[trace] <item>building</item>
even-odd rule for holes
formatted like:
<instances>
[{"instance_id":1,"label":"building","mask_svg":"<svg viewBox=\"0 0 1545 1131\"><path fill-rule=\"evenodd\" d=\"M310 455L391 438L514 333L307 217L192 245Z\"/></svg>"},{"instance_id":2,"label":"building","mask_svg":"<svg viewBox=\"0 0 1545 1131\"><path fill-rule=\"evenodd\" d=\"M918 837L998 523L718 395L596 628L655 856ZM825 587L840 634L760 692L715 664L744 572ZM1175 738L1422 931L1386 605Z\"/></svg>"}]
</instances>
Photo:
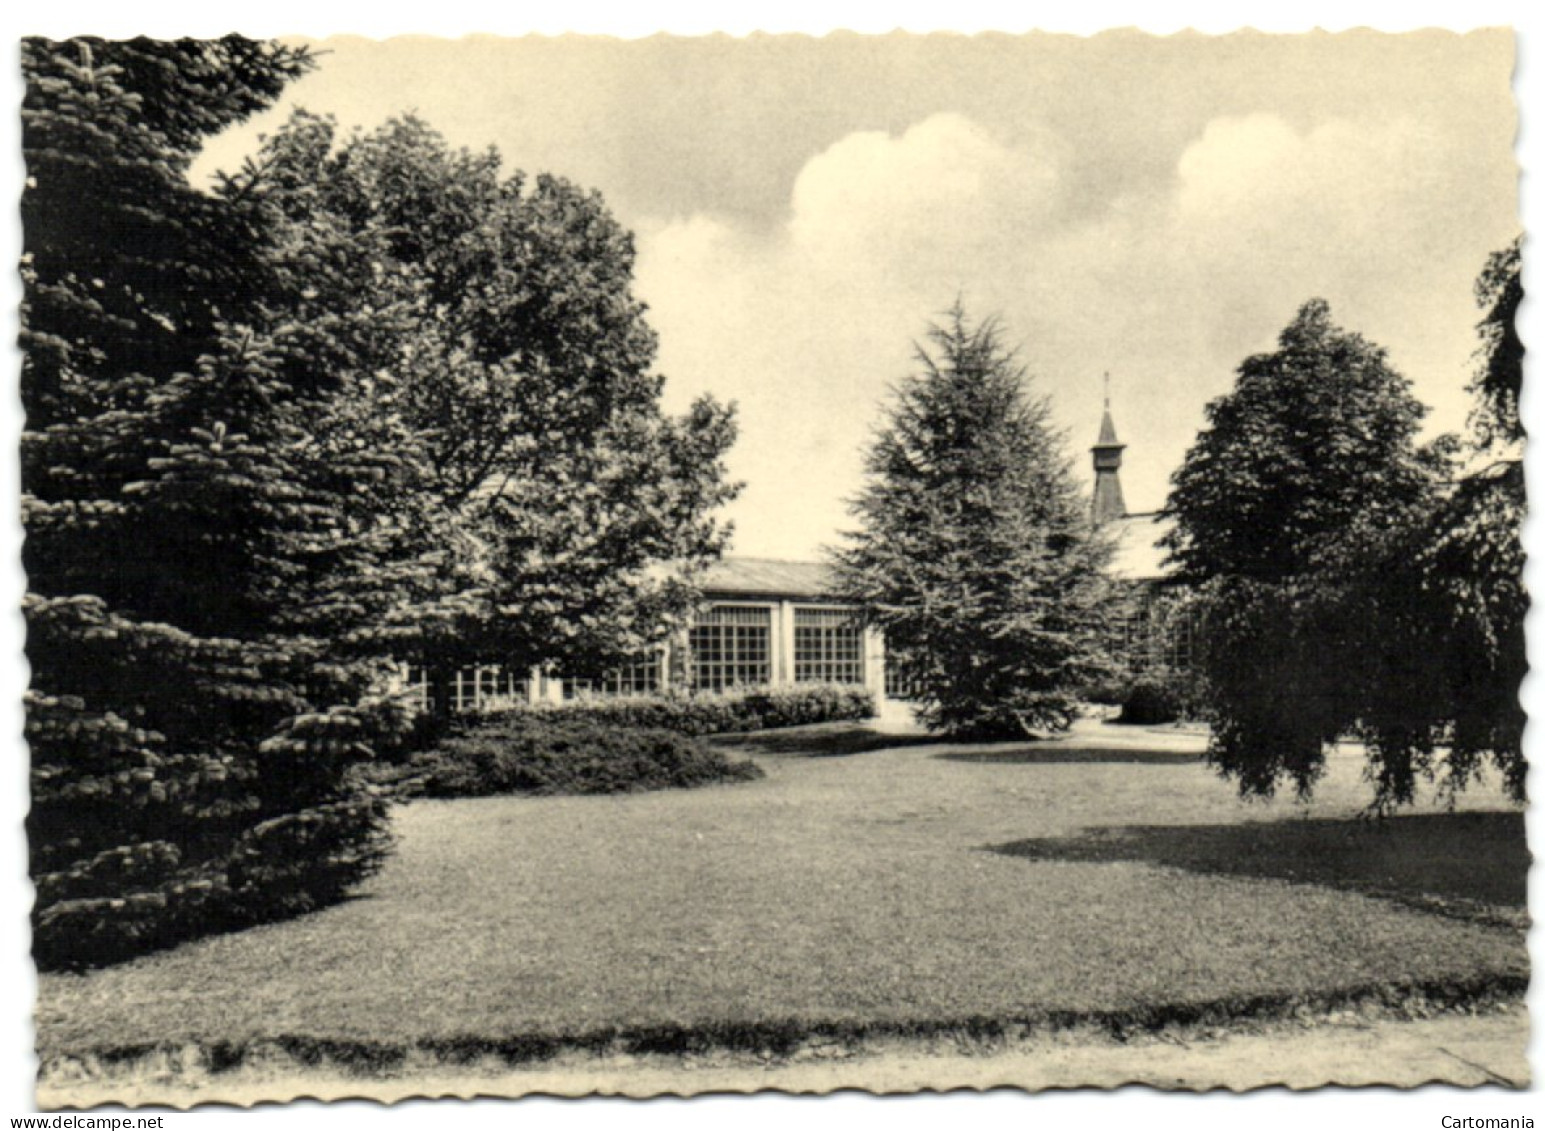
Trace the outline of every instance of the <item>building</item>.
<instances>
[{"instance_id":1,"label":"building","mask_svg":"<svg viewBox=\"0 0 1545 1131\"><path fill-rule=\"evenodd\" d=\"M1119 477L1124 447L1118 440L1107 397L1097 442L1091 448L1095 476L1091 520L1112 533L1114 548L1109 574L1124 587L1122 612L1112 648L1124 669L1134 674L1157 670L1180 670L1191 664L1196 640L1197 625L1187 590L1176 582L1163 540L1173 528L1173 520L1159 512L1128 513Z\"/></svg>"},{"instance_id":2,"label":"building","mask_svg":"<svg viewBox=\"0 0 1545 1131\"><path fill-rule=\"evenodd\" d=\"M830 569L821 563L728 557L712 564L703 579L703 602L685 632L650 655L596 680L576 680L538 670L520 671L494 664L463 668L454 678L452 701L456 710L495 710L519 704L554 703L581 696L646 694L677 686L703 691L722 691L738 686L786 686L804 683L839 683L865 686L879 698L886 693L885 648L880 632L859 626L853 608L831 597ZM427 690L422 672L409 671L407 682L427 704Z\"/></svg>"},{"instance_id":3,"label":"building","mask_svg":"<svg viewBox=\"0 0 1545 1131\"><path fill-rule=\"evenodd\" d=\"M650 694L673 686L712 692L740 686L786 686L804 683L835 683L867 686L879 700L909 698L907 683L898 663L888 665L882 633L858 625L854 608L833 597L830 567L816 562L730 557L711 564L703 580L703 601L686 631L651 654L596 680L566 679L561 674L489 664L464 668L453 678L452 701L456 710L495 710L519 704L555 703L586 695L612 696ZM1113 647L1131 672L1188 664L1194 634L1182 590L1173 585L1160 541L1171 526L1159 513L1128 513L1119 479L1124 445L1118 441L1107 398L1098 438L1091 449L1095 474L1091 521L1112 530L1116 544L1110 573L1128 588L1125 606ZM408 672L407 685L428 701L422 672Z\"/></svg>"}]
</instances>

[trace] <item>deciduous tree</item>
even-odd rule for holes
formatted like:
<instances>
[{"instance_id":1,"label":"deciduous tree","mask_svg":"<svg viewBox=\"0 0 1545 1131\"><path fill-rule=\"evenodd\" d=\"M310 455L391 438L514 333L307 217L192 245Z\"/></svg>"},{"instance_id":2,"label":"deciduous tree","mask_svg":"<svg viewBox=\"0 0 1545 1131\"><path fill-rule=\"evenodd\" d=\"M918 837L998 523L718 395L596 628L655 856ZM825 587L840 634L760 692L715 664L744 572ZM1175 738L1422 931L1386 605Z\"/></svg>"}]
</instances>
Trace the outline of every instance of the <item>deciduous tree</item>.
<instances>
[{"instance_id":1,"label":"deciduous tree","mask_svg":"<svg viewBox=\"0 0 1545 1131\"><path fill-rule=\"evenodd\" d=\"M1168 543L1184 579L1199 587L1206 610L1202 659L1215 716L1210 758L1248 794L1269 794L1285 780L1307 795L1323 772L1327 746L1354 733L1366 739L1378 810L1411 801L1418 776L1431 773L1470 663L1442 642L1447 604L1437 592L1447 568L1439 564L1430 520L1452 504L1452 437L1419 447L1417 436L1425 410L1379 347L1333 323L1326 303L1316 300L1306 304L1282 334L1278 350L1245 360L1233 391L1207 406L1207 424L1174 477L1168 508L1177 523ZM1463 784L1461 763L1450 759L1451 784Z\"/></svg>"},{"instance_id":2,"label":"deciduous tree","mask_svg":"<svg viewBox=\"0 0 1545 1131\"><path fill-rule=\"evenodd\" d=\"M1446 790L1459 790L1490 761L1514 798L1523 799L1527 765L1521 744L1526 717L1518 695L1528 667L1524 629L1529 600L1523 585L1524 556L1521 535L1526 506L1519 399L1523 381L1523 347L1515 326L1522 290L1520 243L1516 241L1489 257L1474 290L1483 315L1478 327L1477 369L1470 387L1477 400L1467 444L1471 467L1426 516L1402 561L1390 563L1389 576L1411 575L1412 603L1422 610L1422 634L1411 643L1431 671L1419 692L1405 698L1404 728L1377 737L1378 778L1400 796L1409 797L1417 774L1439 775ZM1436 752L1430 736L1435 734L1443 746Z\"/></svg>"},{"instance_id":3,"label":"deciduous tree","mask_svg":"<svg viewBox=\"0 0 1545 1131\"><path fill-rule=\"evenodd\" d=\"M554 176L503 175L498 154L452 150L431 128L411 116L341 142L326 120L299 114L225 187L228 198L257 198L278 231L297 323L326 327L332 370L345 375L353 395L318 430L359 451L392 451L405 474L378 479L379 536L396 544L397 586L387 591L375 574L375 618L356 644L427 665L443 678L462 663L495 660L521 667L551 664L571 675L593 674L660 639L693 602L696 572L720 552L727 534L714 512L733 495L722 460L735 435L731 411L706 397L679 419L662 413L653 334L632 291L633 245L597 196Z\"/></svg>"}]
</instances>

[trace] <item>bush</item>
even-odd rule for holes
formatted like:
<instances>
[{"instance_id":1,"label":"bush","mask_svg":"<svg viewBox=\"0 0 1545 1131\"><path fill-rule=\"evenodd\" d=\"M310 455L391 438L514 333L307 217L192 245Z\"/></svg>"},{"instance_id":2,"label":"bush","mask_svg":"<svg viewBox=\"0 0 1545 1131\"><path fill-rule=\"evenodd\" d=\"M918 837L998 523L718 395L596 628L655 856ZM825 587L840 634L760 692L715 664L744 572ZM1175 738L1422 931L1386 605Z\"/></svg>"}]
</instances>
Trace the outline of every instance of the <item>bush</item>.
<instances>
[{"instance_id":1,"label":"bush","mask_svg":"<svg viewBox=\"0 0 1545 1131\"><path fill-rule=\"evenodd\" d=\"M1120 706L1124 704L1132 688L1131 678L1122 678L1113 676L1086 684L1080 691L1080 697L1084 702L1104 706Z\"/></svg>"},{"instance_id":2,"label":"bush","mask_svg":"<svg viewBox=\"0 0 1545 1131\"><path fill-rule=\"evenodd\" d=\"M651 696L579 699L559 706L543 706L510 713L566 721L588 721L624 728L662 729L693 736L754 731L824 722L870 718L876 713L873 693L860 686L831 684L801 684L788 687L758 687L719 693L667 693Z\"/></svg>"},{"instance_id":3,"label":"bush","mask_svg":"<svg viewBox=\"0 0 1545 1131\"><path fill-rule=\"evenodd\" d=\"M702 786L715 783L756 780L764 775L753 762L732 760L703 742L673 730L622 727L592 719L556 717L558 712L515 712L486 721L414 759L414 780L421 795L441 798L517 794L545 795L604 794Z\"/></svg>"},{"instance_id":4,"label":"bush","mask_svg":"<svg viewBox=\"0 0 1545 1131\"><path fill-rule=\"evenodd\" d=\"M1153 725L1200 717L1203 712L1202 696L1195 680L1173 671L1137 677L1127 688L1120 700L1122 709L1116 721L1123 724Z\"/></svg>"}]
</instances>

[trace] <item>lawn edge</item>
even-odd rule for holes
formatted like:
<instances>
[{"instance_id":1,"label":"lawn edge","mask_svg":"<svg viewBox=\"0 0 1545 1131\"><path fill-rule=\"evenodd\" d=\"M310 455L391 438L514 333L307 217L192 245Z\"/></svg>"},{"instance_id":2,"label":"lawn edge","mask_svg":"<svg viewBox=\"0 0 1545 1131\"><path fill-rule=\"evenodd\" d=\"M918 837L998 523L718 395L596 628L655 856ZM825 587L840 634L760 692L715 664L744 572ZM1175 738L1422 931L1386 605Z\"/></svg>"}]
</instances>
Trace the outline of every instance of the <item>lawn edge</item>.
<instances>
[{"instance_id":1,"label":"lawn edge","mask_svg":"<svg viewBox=\"0 0 1545 1131\"><path fill-rule=\"evenodd\" d=\"M1147 1039L1208 1040L1287 1022L1314 1027L1354 1013L1360 1020L1415 1019L1486 1011L1519 1003L1528 992L1529 974L1502 974L1459 982L1383 983L1321 993L1258 995L1191 1003L1170 1003L1111 1010L1034 1010L1015 1015L865 1022L805 1021L794 1017L750 1022L605 1027L572 1033L538 1032L490 1037L470 1034L397 1043L294 1034L215 1042L179 1040L72 1050L39 1050L38 1087L66 1091L73 1082L143 1079L149 1069L158 1083L173 1088L279 1060L299 1070L327 1069L366 1079L386 1079L405 1069L464 1068L494 1061L507 1068L528 1068L571 1054L596 1058L729 1056L750 1063L781 1063L812 1047L854 1056L877 1042L907 1040L986 1051L1017 1042L1054 1037L1125 1043Z\"/></svg>"}]
</instances>

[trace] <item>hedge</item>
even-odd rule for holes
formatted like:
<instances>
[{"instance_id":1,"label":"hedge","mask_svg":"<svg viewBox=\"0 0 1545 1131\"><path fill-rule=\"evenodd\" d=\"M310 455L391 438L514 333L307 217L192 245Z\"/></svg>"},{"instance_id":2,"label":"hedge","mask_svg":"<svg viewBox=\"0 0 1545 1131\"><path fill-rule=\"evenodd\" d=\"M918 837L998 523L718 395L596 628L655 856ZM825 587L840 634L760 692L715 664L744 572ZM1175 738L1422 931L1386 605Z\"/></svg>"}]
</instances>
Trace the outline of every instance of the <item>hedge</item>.
<instances>
[{"instance_id":1,"label":"hedge","mask_svg":"<svg viewBox=\"0 0 1545 1131\"><path fill-rule=\"evenodd\" d=\"M718 693L670 693L632 697L584 698L558 705L523 708L509 714L531 714L557 720L585 720L626 728L662 729L693 736L745 732L825 722L871 718L876 710L873 693L861 686L833 684L800 684L787 687L757 687Z\"/></svg>"},{"instance_id":2,"label":"hedge","mask_svg":"<svg viewBox=\"0 0 1545 1131\"><path fill-rule=\"evenodd\" d=\"M672 730L622 727L590 719L557 717L557 713L513 712L486 720L413 759L412 791L424 796L442 798L516 794L546 795L622 793L754 780L764 775L752 761L732 760L700 740Z\"/></svg>"},{"instance_id":3,"label":"hedge","mask_svg":"<svg viewBox=\"0 0 1545 1131\"><path fill-rule=\"evenodd\" d=\"M1115 721L1122 724L1153 725L1203 717L1205 713L1205 697L1198 678L1180 673L1165 671L1138 677L1129 684L1121 698L1121 713Z\"/></svg>"}]
</instances>

